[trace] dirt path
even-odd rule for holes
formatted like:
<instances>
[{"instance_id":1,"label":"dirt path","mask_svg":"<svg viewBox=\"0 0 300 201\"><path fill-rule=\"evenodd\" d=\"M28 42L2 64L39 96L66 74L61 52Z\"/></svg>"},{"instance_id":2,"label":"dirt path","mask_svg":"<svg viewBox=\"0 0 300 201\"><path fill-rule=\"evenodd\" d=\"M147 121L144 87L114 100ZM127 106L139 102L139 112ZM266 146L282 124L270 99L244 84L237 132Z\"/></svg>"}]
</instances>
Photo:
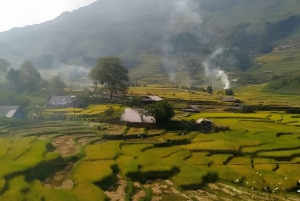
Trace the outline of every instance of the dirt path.
<instances>
[{"instance_id":1,"label":"dirt path","mask_svg":"<svg viewBox=\"0 0 300 201\"><path fill-rule=\"evenodd\" d=\"M86 144L93 140L97 139L98 138L94 135L64 135L66 136L61 136L53 139L52 144L55 148L55 151L61 153L62 157L66 157L74 155L77 153L79 153L81 146ZM75 139L77 139L78 143L78 144L75 143Z\"/></svg>"},{"instance_id":2,"label":"dirt path","mask_svg":"<svg viewBox=\"0 0 300 201\"><path fill-rule=\"evenodd\" d=\"M110 200L111 201L124 201L125 194L125 190L127 186L127 181L122 178L118 175L117 176L118 180L115 185L111 186L109 189L111 189L111 191L105 191L105 193Z\"/></svg>"},{"instance_id":3,"label":"dirt path","mask_svg":"<svg viewBox=\"0 0 300 201\"><path fill-rule=\"evenodd\" d=\"M57 171L53 177L51 177L47 178L44 183L46 187L53 188L71 189L73 188L74 182L68 178L72 172L72 168L73 170L74 163L69 163L67 167L64 169L58 172Z\"/></svg>"}]
</instances>

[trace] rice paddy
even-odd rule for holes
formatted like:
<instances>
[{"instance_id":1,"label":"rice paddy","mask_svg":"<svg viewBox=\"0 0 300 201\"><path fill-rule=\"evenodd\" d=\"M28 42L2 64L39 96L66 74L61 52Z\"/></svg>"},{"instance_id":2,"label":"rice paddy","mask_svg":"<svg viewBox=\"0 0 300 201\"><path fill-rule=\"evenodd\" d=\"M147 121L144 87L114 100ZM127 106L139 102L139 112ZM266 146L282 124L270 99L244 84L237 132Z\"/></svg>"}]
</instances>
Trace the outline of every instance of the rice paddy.
<instances>
[{"instance_id":1,"label":"rice paddy","mask_svg":"<svg viewBox=\"0 0 300 201\"><path fill-rule=\"evenodd\" d=\"M211 133L206 134L198 132L174 131L170 132L162 129L131 128L126 126L103 123L46 122L42 124L10 128L3 126L0 141L0 200L107 200L115 189L111 187L122 178L139 183L149 189L145 183L150 180L155 181L161 179L170 181L175 185L171 194L162 192L158 195L165 199L181 196L186 190L203 189L208 183L217 182L227 182L249 190L254 194L258 192L283 192L288 196L298 190L300 160L299 127L295 124L300 120L299 116L287 114L283 112L266 111L250 114L220 113L222 112L192 114L188 116L179 116L176 120L196 120L200 118L208 118L218 125L229 126L230 130L225 132ZM95 105L93 111L100 111L103 106L97 106L100 110L95 110ZM64 140L57 140L64 136L69 136ZM132 137L124 140L123 135ZM76 112L80 113L85 110L78 109ZM64 156L63 151L68 152L68 156ZM96 129L98 124L101 129ZM114 136L111 140L108 136ZM219 195L224 196L224 192Z\"/></svg>"}]
</instances>

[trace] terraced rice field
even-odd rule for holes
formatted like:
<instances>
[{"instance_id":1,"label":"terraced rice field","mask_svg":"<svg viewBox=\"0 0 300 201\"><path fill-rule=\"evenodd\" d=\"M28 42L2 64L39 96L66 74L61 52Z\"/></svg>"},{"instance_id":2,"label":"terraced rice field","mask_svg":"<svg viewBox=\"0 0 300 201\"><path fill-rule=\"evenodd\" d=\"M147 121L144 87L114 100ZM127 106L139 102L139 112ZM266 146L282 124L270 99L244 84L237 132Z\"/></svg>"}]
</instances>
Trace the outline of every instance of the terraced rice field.
<instances>
[{"instance_id":1,"label":"terraced rice field","mask_svg":"<svg viewBox=\"0 0 300 201\"><path fill-rule=\"evenodd\" d=\"M207 134L196 132L184 133L180 131L169 131L159 129L129 128L125 126L108 124L100 124L101 130L97 129L98 124L94 123L89 124L65 122L45 122L41 124L11 128L2 128L0 142L0 200L118 200L122 199L129 200L160 200L200 200L204 199L213 200L219 197L234 200L259 200L267 198L281 200L287 199L295 200L300 199L296 193L299 188L300 172L298 171L300 166L300 132L299 127L289 124L290 119L296 119L289 114L269 112L261 112L254 114L203 113L180 118L187 120L207 117L219 125L230 126L231 131Z\"/></svg>"}]
</instances>

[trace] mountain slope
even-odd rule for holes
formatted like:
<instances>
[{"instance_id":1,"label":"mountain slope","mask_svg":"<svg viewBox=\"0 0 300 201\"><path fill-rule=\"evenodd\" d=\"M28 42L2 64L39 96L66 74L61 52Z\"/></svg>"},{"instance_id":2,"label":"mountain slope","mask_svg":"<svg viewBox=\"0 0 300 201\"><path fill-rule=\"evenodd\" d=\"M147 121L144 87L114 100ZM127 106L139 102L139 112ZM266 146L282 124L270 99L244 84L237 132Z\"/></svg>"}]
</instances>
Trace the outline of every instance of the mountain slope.
<instances>
[{"instance_id":1,"label":"mountain slope","mask_svg":"<svg viewBox=\"0 0 300 201\"><path fill-rule=\"evenodd\" d=\"M199 1L191 0L174 1L170 0L133 0L124 2L120 0L99 0L89 6L70 12L63 13L55 19L39 25L29 26L22 28L16 28L6 32L0 33L0 56L8 60L17 66L20 59L30 59L38 62L44 58L52 58L66 64L83 64L91 67L96 58L107 55L120 55L128 67L139 67L137 60L140 54L150 52L156 55L170 54L178 51L195 52L204 51L201 45L205 44L211 46L220 45L230 45L237 46L241 44L231 42L239 40L243 41L245 33L255 33L254 38L264 34L266 22L274 23L288 19L292 16L300 16L300 2L296 0L283 1L279 0L206 0ZM294 43L300 28L299 23L294 23L285 35L271 42L272 45ZM260 43L260 39L256 39L256 44ZM241 22L246 25L241 28ZM253 35L245 35L249 38ZM238 36L232 34L240 33Z\"/></svg>"}]
</instances>

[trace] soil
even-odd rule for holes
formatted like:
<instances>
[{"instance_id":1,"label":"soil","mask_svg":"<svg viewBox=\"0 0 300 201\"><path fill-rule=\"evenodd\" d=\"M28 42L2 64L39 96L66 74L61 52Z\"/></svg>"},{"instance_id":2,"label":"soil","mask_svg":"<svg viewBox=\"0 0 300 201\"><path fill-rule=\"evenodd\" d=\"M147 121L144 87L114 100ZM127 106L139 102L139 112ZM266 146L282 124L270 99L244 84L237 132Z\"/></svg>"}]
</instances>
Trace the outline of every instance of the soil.
<instances>
[{"instance_id":1,"label":"soil","mask_svg":"<svg viewBox=\"0 0 300 201\"><path fill-rule=\"evenodd\" d=\"M111 189L111 191L105 191L105 193L110 200L111 201L124 201L125 194L125 190L127 186L127 181L123 179L120 175L117 175L118 180L115 185L112 186L108 189Z\"/></svg>"},{"instance_id":2,"label":"soil","mask_svg":"<svg viewBox=\"0 0 300 201\"><path fill-rule=\"evenodd\" d=\"M69 179L71 172L72 174L72 168L73 170L74 163L69 163L67 167L64 169L58 172L57 171L53 177L51 177L47 178L44 183L45 186L51 188L71 189L72 189L74 184L74 182L73 181Z\"/></svg>"},{"instance_id":3,"label":"soil","mask_svg":"<svg viewBox=\"0 0 300 201\"><path fill-rule=\"evenodd\" d=\"M66 157L74 155L78 153L79 153L81 146L86 144L93 140L98 139L95 135L83 135L77 134L79 135L71 135L61 136L53 139L52 144L55 148L57 152L61 153L62 158L63 157ZM77 139L78 143L79 144L76 144L74 139Z\"/></svg>"}]
</instances>

